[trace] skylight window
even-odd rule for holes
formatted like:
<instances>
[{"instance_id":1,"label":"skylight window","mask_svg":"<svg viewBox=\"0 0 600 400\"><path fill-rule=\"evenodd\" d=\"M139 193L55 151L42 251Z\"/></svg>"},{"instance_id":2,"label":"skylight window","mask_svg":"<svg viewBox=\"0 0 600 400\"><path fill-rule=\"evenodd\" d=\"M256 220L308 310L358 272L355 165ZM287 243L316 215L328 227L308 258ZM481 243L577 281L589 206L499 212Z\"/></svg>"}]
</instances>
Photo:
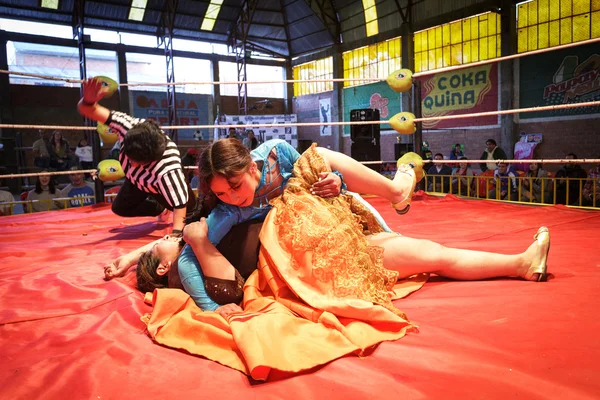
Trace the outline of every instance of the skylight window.
<instances>
[{"instance_id":1,"label":"skylight window","mask_svg":"<svg viewBox=\"0 0 600 400\"><path fill-rule=\"evenodd\" d=\"M377 12L375 2L375 0L362 0L363 7L365 16L366 32L368 38L369 37L378 34L378 29Z\"/></svg>"},{"instance_id":2,"label":"skylight window","mask_svg":"<svg viewBox=\"0 0 600 400\"><path fill-rule=\"evenodd\" d=\"M212 31L216 22L216 20L220 11L223 0L211 0L210 4L209 4L201 26L200 30Z\"/></svg>"},{"instance_id":3,"label":"skylight window","mask_svg":"<svg viewBox=\"0 0 600 400\"><path fill-rule=\"evenodd\" d=\"M143 20L147 3L147 0L132 0L131 8L129 13L129 17L128 17L130 20L141 21Z\"/></svg>"},{"instance_id":4,"label":"skylight window","mask_svg":"<svg viewBox=\"0 0 600 400\"><path fill-rule=\"evenodd\" d=\"M41 7L46 8L54 9L58 9L59 1L60 0L41 0Z\"/></svg>"}]
</instances>

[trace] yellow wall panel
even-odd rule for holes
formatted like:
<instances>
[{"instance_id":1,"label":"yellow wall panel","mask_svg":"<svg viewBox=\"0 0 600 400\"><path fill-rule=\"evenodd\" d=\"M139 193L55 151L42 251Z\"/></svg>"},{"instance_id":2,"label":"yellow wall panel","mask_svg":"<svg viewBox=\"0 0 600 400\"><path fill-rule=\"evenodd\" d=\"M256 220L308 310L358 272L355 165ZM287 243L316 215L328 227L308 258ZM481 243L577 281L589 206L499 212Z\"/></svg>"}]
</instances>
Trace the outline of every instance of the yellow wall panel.
<instances>
[{"instance_id":1,"label":"yellow wall panel","mask_svg":"<svg viewBox=\"0 0 600 400\"><path fill-rule=\"evenodd\" d=\"M435 47L437 48L441 48L444 44L443 37L443 33L442 28L443 27L439 26L435 28Z\"/></svg>"},{"instance_id":2,"label":"yellow wall panel","mask_svg":"<svg viewBox=\"0 0 600 400\"><path fill-rule=\"evenodd\" d=\"M582 15L574 16L573 19L573 39L572 37L573 42L576 42L585 40L590 39L590 19L589 14L584 14Z\"/></svg>"},{"instance_id":3,"label":"yellow wall panel","mask_svg":"<svg viewBox=\"0 0 600 400\"><path fill-rule=\"evenodd\" d=\"M462 56L462 63L465 64L469 63L473 61L471 57L470 58L471 52L471 42L469 41L463 43Z\"/></svg>"},{"instance_id":4,"label":"yellow wall panel","mask_svg":"<svg viewBox=\"0 0 600 400\"><path fill-rule=\"evenodd\" d=\"M592 38L596 38L600 37L600 11L597 11L592 13L591 22L591 36Z\"/></svg>"},{"instance_id":5,"label":"yellow wall panel","mask_svg":"<svg viewBox=\"0 0 600 400\"><path fill-rule=\"evenodd\" d=\"M429 50L427 54L428 66L428 70L432 70L436 68L436 52L434 48L433 50Z\"/></svg>"},{"instance_id":6,"label":"yellow wall panel","mask_svg":"<svg viewBox=\"0 0 600 400\"><path fill-rule=\"evenodd\" d=\"M489 59L489 55L488 46L489 39L486 37L482 38L480 38L479 43L479 55L481 60L484 60Z\"/></svg>"},{"instance_id":7,"label":"yellow wall panel","mask_svg":"<svg viewBox=\"0 0 600 400\"><path fill-rule=\"evenodd\" d=\"M527 28L527 33L528 43L527 45L528 51L537 50L538 48L538 38L537 29L538 29L537 25L535 25Z\"/></svg>"},{"instance_id":8,"label":"yellow wall panel","mask_svg":"<svg viewBox=\"0 0 600 400\"><path fill-rule=\"evenodd\" d=\"M497 31L497 27L496 20L497 19L489 17L487 18L488 26L488 36L492 36L497 34L495 33L500 33Z\"/></svg>"},{"instance_id":9,"label":"yellow wall panel","mask_svg":"<svg viewBox=\"0 0 600 400\"><path fill-rule=\"evenodd\" d=\"M527 26L531 26L537 24L538 22L538 5L536 1L532 1L532 2L527 3L528 7L528 21Z\"/></svg>"},{"instance_id":10,"label":"yellow wall panel","mask_svg":"<svg viewBox=\"0 0 600 400\"><path fill-rule=\"evenodd\" d=\"M572 11L573 9L573 15L576 15L590 12L591 1L589 0L573 0L573 6Z\"/></svg>"},{"instance_id":11,"label":"yellow wall panel","mask_svg":"<svg viewBox=\"0 0 600 400\"><path fill-rule=\"evenodd\" d=\"M378 59L377 54L377 45L370 45L368 48L369 63L376 63Z\"/></svg>"},{"instance_id":12,"label":"yellow wall panel","mask_svg":"<svg viewBox=\"0 0 600 400\"><path fill-rule=\"evenodd\" d=\"M422 71L421 64L422 53L419 52L414 54L415 60L414 62L415 66L415 72L419 72Z\"/></svg>"},{"instance_id":13,"label":"yellow wall panel","mask_svg":"<svg viewBox=\"0 0 600 400\"><path fill-rule=\"evenodd\" d=\"M447 67L451 65L451 47L449 46L445 46L443 49L443 67Z\"/></svg>"},{"instance_id":14,"label":"yellow wall panel","mask_svg":"<svg viewBox=\"0 0 600 400\"><path fill-rule=\"evenodd\" d=\"M460 65L462 62L462 47L461 43L456 45L452 45L451 48L451 65Z\"/></svg>"},{"instance_id":15,"label":"yellow wall panel","mask_svg":"<svg viewBox=\"0 0 600 400\"><path fill-rule=\"evenodd\" d=\"M472 62L476 62L480 60L479 57L479 41L476 39L471 41L471 48L470 58Z\"/></svg>"},{"instance_id":16,"label":"yellow wall panel","mask_svg":"<svg viewBox=\"0 0 600 400\"><path fill-rule=\"evenodd\" d=\"M367 23L366 26L366 31L367 37L373 36L377 34L378 34L378 23L377 19Z\"/></svg>"},{"instance_id":17,"label":"yellow wall panel","mask_svg":"<svg viewBox=\"0 0 600 400\"><path fill-rule=\"evenodd\" d=\"M572 15L572 0L560 0L560 17L562 18L567 17Z\"/></svg>"},{"instance_id":18,"label":"yellow wall panel","mask_svg":"<svg viewBox=\"0 0 600 400\"><path fill-rule=\"evenodd\" d=\"M549 39L550 46L555 46L560 45L560 21L551 21L549 25Z\"/></svg>"},{"instance_id":19,"label":"yellow wall panel","mask_svg":"<svg viewBox=\"0 0 600 400\"><path fill-rule=\"evenodd\" d=\"M526 3L527 4L522 4L518 6L518 16L517 27L520 28L527 26L528 22L528 4Z\"/></svg>"},{"instance_id":20,"label":"yellow wall panel","mask_svg":"<svg viewBox=\"0 0 600 400\"><path fill-rule=\"evenodd\" d=\"M436 40L435 29L431 29L427 31L428 37L427 36L428 44L428 50L434 49L436 45Z\"/></svg>"},{"instance_id":21,"label":"yellow wall panel","mask_svg":"<svg viewBox=\"0 0 600 400\"><path fill-rule=\"evenodd\" d=\"M471 22L471 39L477 39L479 36L479 18L476 19Z\"/></svg>"},{"instance_id":22,"label":"yellow wall panel","mask_svg":"<svg viewBox=\"0 0 600 400\"><path fill-rule=\"evenodd\" d=\"M435 68L443 68L444 66L443 52L443 48L439 47L441 48L436 48L435 53Z\"/></svg>"},{"instance_id":23,"label":"yellow wall panel","mask_svg":"<svg viewBox=\"0 0 600 400\"><path fill-rule=\"evenodd\" d=\"M444 46L450 45L451 43L450 26L447 24L442 26L442 32L443 36Z\"/></svg>"},{"instance_id":24,"label":"yellow wall panel","mask_svg":"<svg viewBox=\"0 0 600 400\"><path fill-rule=\"evenodd\" d=\"M471 19L465 19L467 20L463 20L462 31L462 40L466 42L471 40ZM478 22L474 21L472 22L475 24Z\"/></svg>"},{"instance_id":25,"label":"yellow wall panel","mask_svg":"<svg viewBox=\"0 0 600 400\"><path fill-rule=\"evenodd\" d=\"M561 44L565 44L572 43L572 18L568 17L569 18L564 18L560 20L560 42Z\"/></svg>"},{"instance_id":26,"label":"yellow wall panel","mask_svg":"<svg viewBox=\"0 0 600 400\"><path fill-rule=\"evenodd\" d=\"M549 0L549 19L550 21L559 19L560 17L560 6L561 0Z\"/></svg>"},{"instance_id":27,"label":"yellow wall panel","mask_svg":"<svg viewBox=\"0 0 600 400\"><path fill-rule=\"evenodd\" d=\"M487 59L495 58L498 54L497 45L498 45L496 36L490 36L488 39L488 55Z\"/></svg>"},{"instance_id":28,"label":"yellow wall panel","mask_svg":"<svg viewBox=\"0 0 600 400\"><path fill-rule=\"evenodd\" d=\"M592 11L599 11L600 9L600 0L591 0L591 7Z\"/></svg>"},{"instance_id":29,"label":"yellow wall panel","mask_svg":"<svg viewBox=\"0 0 600 400\"><path fill-rule=\"evenodd\" d=\"M425 51L428 50L428 34L425 30L425 32L421 32L421 51ZM393 54L393 51L390 51L390 54Z\"/></svg>"},{"instance_id":30,"label":"yellow wall panel","mask_svg":"<svg viewBox=\"0 0 600 400\"><path fill-rule=\"evenodd\" d=\"M537 0L538 6L538 23L541 23L548 22L550 14L549 13L549 0Z\"/></svg>"},{"instance_id":31,"label":"yellow wall panel","mask_svg":"<svg viewBox=\"0 0 600 400\"><path fill-rule=\"evenodd\" d=\"M527 29L528 28L521 28L523 29L519 29L518 33L517 42L517 52L520 53L526 52L528 50Z\"/></svg>"},{"instance_id":32,"label":"yellow wall panel","mask_svg":"<svg viewBox=\"0 0 600 400\"><path fill-rule=\"evenodd\" d=\"M415 33L413 38L414 46L414 52L416 53L422 51L421 40L421 32L417 32L419 33Z\"/></svg>"},{"instance_id":33,"label":"yellow wall panel","mask_svg":"<svg viewBox=\"0 0 600 400\"><path fill-rule=\"evenodd\" d=\"M456 44L461 42L462 40L462 25L460 21L458 21L450 24L451 44Z\"/></svg>"},{"instance_id":34,"label":"yellow wall panel","mask_svg":"<svg viewBox=\"0 0 600 400\"><path fill-rule=\"evenodd\" d=\"M543 23L538 26L538 48L542 49L545 48L549 47L549 36L548 32L549 28L549 24L547 23Z\"/></svg>"},{"instance_id":35,"label":"yellow wall panel","mask_svg":"<svg viewBox=\"0 0 600 400\"><path fill-rule=\"evenodd\" d=\"M396 39L395 53L395 57L401 58L402 56L402 50L401 41L400 39Z\"/></svg>"}]
</instances>

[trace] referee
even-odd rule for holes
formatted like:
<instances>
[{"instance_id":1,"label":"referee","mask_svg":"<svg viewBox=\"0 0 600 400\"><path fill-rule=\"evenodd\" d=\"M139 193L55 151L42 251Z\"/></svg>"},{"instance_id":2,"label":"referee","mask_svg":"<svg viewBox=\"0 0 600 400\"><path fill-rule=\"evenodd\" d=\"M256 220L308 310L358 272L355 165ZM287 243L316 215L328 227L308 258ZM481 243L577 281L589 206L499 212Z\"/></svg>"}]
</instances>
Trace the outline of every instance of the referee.
<instances>
[{"instance_id":1,"label":"referee","mask_svg":"<svg viewBox=\"0 0 600 400\"><path fill-rule=\"evenodd\" d=\"M106 92L100 79L89 79L83 83L83 97L78 104L78 111L85 117L106 124L117 133L121 144L119 160L125 174L125 181L112 204L112 211L122 217L149 216L163 216L173 210L173 234L181 235L187 219L192 219L197 210L196 197L186 181L182 168L179 150L176 145L161 129L154 121L136 118L124 113L110 110L96 103L103 98Z\"/></svg>"}]
</instances>

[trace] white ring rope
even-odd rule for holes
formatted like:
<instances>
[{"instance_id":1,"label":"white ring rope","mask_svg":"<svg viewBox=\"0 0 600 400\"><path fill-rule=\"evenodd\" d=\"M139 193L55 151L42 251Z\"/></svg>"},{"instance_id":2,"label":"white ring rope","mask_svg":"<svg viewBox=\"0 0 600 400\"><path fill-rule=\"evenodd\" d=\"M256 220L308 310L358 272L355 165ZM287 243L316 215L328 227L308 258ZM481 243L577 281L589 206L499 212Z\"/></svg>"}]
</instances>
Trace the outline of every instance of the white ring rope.
<instances>
[{"instance_id":1,"label":"white ring rope","mask_svg":"<svg viewBox=\"0 0 600 400\"><path fill-rule=\"evenodd\" d=\"M415 118L413 122L421 122L456 119L475 118L485 116L501 115L523 113L548 111L584 107L600 106L600 101L592 101L588 102L574 103L559 105L532 107L519 109L503 110L475 113L432 117L420 118ZM164 130L187 129L211 129L215 128L220 129L237 128L282 127L296 127L327 126L366 125L388 124L390 120L382 120L378 121L365 121L333 122L323 123L319 122L309 123L280 123L262 124L218 125L188 125L166 126L160 127ZM0 129L32 129L85 130L96 130L96 127L77 126L33 125L23 124L0 124Z\"/></svg>"}]
</instances>

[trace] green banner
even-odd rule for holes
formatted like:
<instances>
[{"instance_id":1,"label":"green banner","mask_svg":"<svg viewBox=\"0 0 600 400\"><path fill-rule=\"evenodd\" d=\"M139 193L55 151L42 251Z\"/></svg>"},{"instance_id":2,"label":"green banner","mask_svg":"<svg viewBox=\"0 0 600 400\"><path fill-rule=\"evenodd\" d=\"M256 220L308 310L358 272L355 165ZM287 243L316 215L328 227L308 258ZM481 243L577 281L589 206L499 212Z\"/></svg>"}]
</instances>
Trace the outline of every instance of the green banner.
<instances>
[{"instance_id":1,"label":"green banner","mask_svg":"<svg viewBox=\"0 0 600 400\"><path fill-rule=\"evenodd\" d=\"M520 108L567 104L600 100L600 44L591 44L555 51L550 51L539 55L525 56L520 59ZM579 115L600 113L600 107L577 107L579 108L564 109L542 112L521 113L520 118L524 119Z\"/></svg>"},{"instance_id":2,"label":"green banner","mask_svg":"<svg viewBox=\"0 0 600 400\"><path fill-rule=\"evenodd\" d=\"M350 122L350 111L356 109L365 109L370 108L380 110L380 120L388 120L393 116L401 111L401 93L394 92L385 81L370 84L352 87L343 89L344 113L344 122ZM350 135L350 126L347 125L344 128L344 135ZM381 130L388 130L392 129L389 124L381 125Z\"/></svg>"}]
</instances>

